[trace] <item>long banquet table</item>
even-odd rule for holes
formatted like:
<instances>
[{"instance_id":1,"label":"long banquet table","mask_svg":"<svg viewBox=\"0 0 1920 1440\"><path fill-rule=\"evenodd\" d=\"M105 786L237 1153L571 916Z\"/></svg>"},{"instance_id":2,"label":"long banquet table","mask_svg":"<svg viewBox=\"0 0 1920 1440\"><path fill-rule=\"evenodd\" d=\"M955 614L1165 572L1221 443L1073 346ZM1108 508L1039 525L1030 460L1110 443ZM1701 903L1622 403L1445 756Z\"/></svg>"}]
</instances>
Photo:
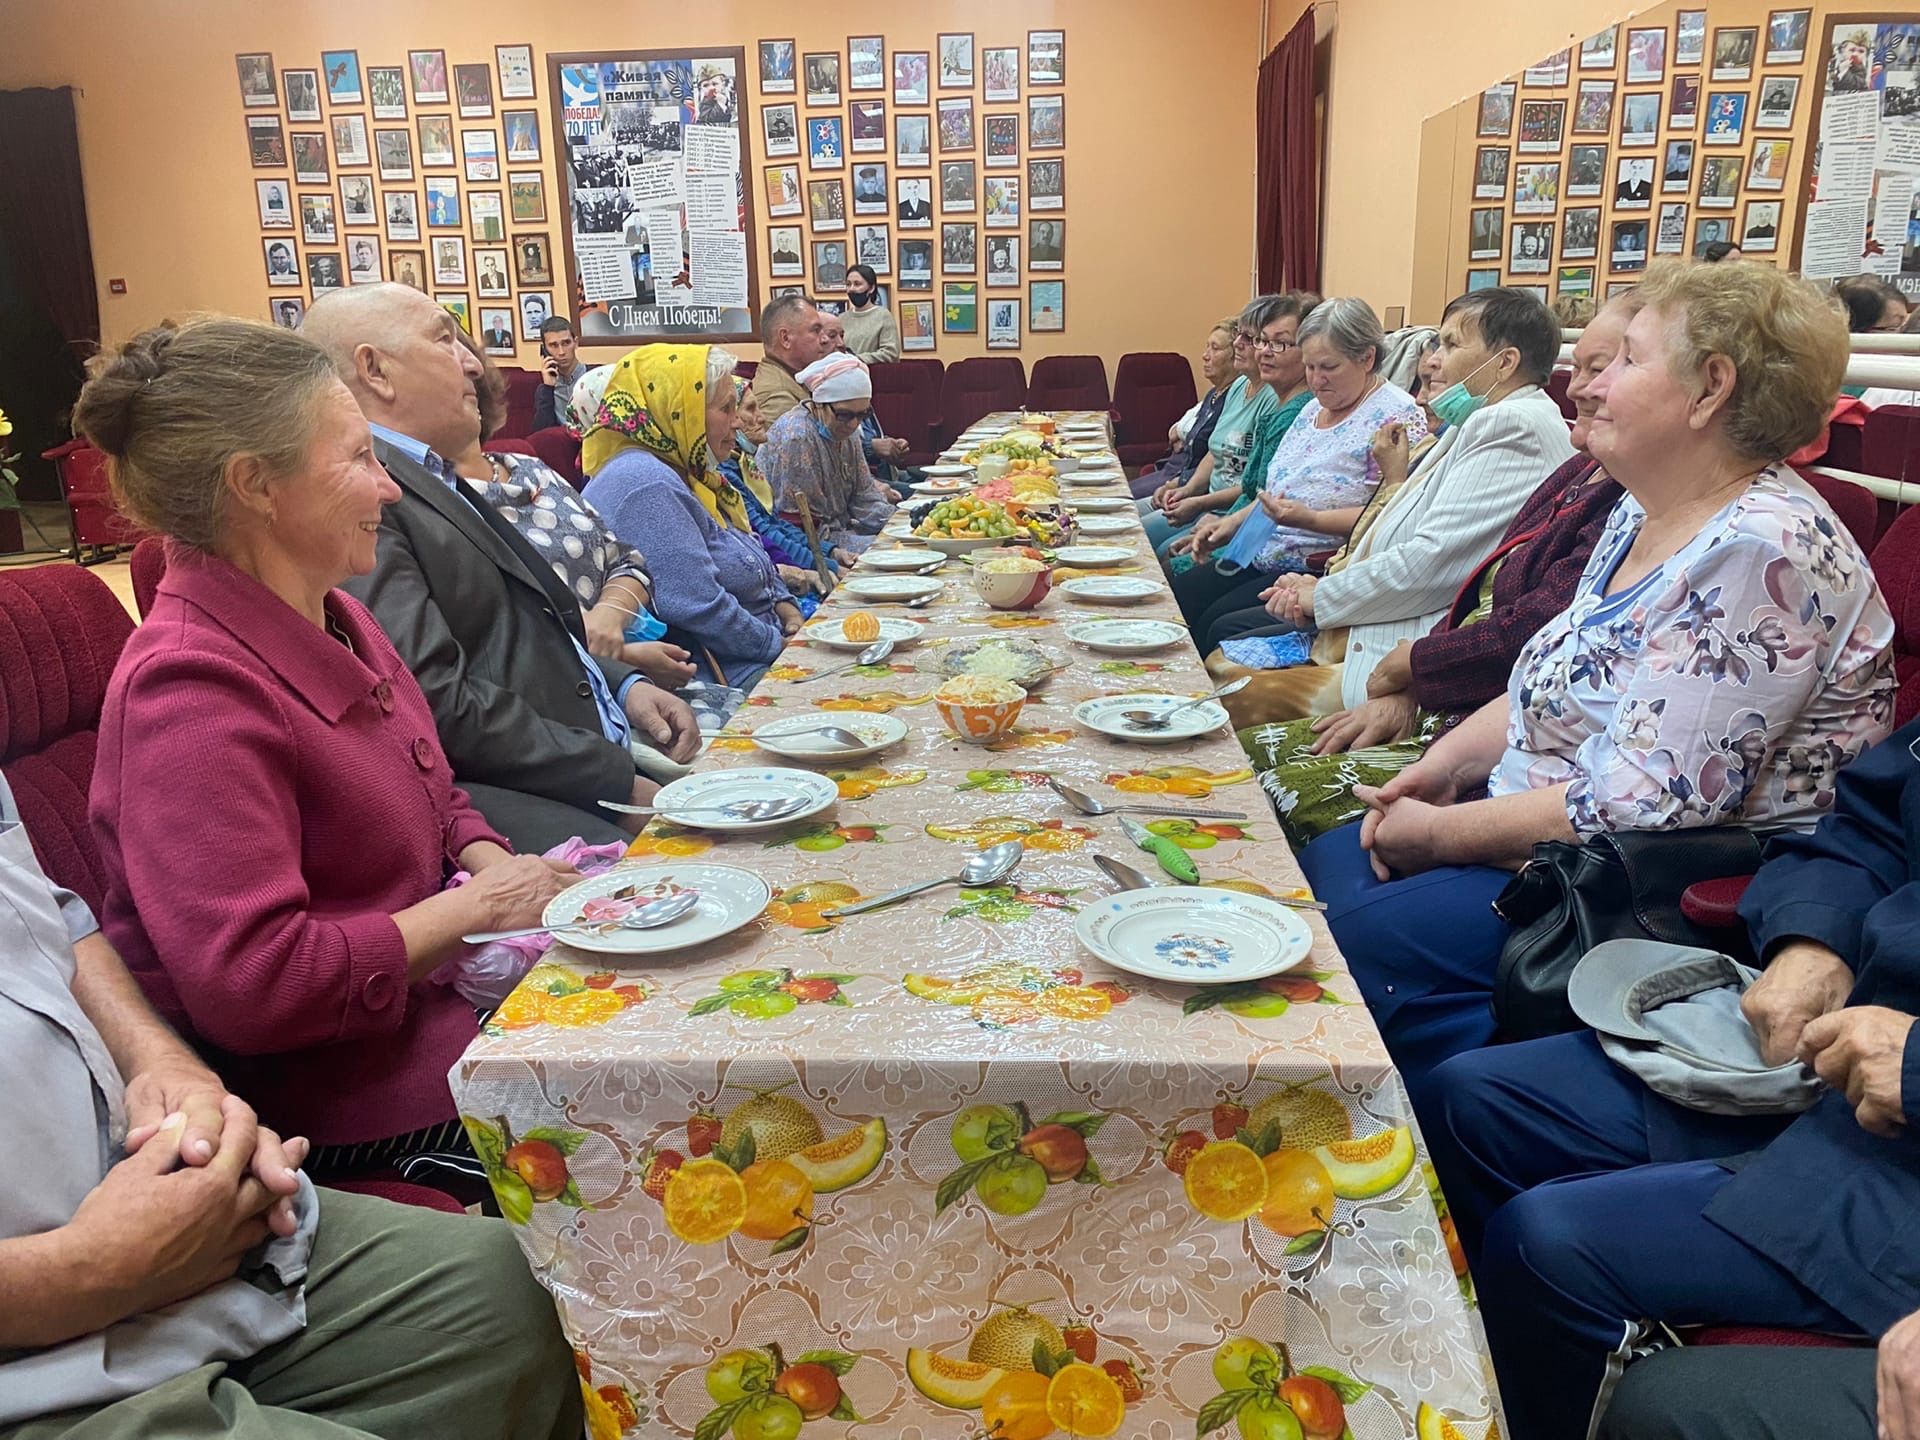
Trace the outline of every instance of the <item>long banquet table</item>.
<instances>
[{"instance_id":1,"label":"long banquet table","mask_svg":"<svg viewBox=\"0 0 1920 1440\"><path fill-rule=\"evenodd\" d=\"M877 665L809 685L811 673L848 658L797 638L696 769L776 764L746 738L757 723L805 710L895 713L911 726L907 740L867 760L826 767L841 795L833 812L765 834L723 837L655 823L631 847L629 863L723 862L757 871L775 890L760 920L706 946L628 964L558 946L498 1011L450 1076L483 1158L519 1151L564 1170L495 1183L532 1268L552 1293L587 1386L590 1434L779 1440L846 1435L924 1440L1108 1433L1164 1440L1212 1431L1264 1440L1314 1440L1320 1425L1361 1440L1498 1433L1469 1282L1458 1277L1416 1129L1412 1167L1394 1179L1395 1131L1414 1125L1402 1086L1323 922L1312 912L1313 957L1283 985L1221 991L1150 982L1108 968L1075 942L1075 911L1114 888L1091 861L1100 852L1157 873L1110 817L1076 815L1044 785L1054 774L1103 800L1244 810L1250 822L1163 822L1211 885L1304 896L1299 869L1229 729L1174 748L1127 745L1077 727L1070 712L1084 698L1139 690L1201 695L1208 681L1190 642L1139 660L1113 660L1072 645L1063 627L1094 616L1179 617L1169 594L1129 609L1078 604L1056 590L1032 613L989 611L956 559L931 609L878 611L923 620L926 640ZM1274 1144L1293 1149L1377 1136L1384 1193L1321 1208L1314 1223L1208 1219L1237 1206L1174 1171L1216 1135ZM960 742L940 724L916 650L994 631L1032 639L1073 663L1031 699L1013 735L986 748ZM811 1199L781 1192L766 1167L750 1200L799 1201L805 1224L775 1241L668 1226L658 1182L677 1161L763 1162L822 1141ZM1023 862L1002 887L937 890L894 907L833 921L822 910L959 868L969 852L1009 836L1023 840ZM1078 1359L1110 1370L1116 1382L1077 1412L1056 1378L1007 1375ZM1159 577L1136 523L1125 573ZM1044 1188L1019 1154L1045 1162Z\"/></svg>"}]
</instances>

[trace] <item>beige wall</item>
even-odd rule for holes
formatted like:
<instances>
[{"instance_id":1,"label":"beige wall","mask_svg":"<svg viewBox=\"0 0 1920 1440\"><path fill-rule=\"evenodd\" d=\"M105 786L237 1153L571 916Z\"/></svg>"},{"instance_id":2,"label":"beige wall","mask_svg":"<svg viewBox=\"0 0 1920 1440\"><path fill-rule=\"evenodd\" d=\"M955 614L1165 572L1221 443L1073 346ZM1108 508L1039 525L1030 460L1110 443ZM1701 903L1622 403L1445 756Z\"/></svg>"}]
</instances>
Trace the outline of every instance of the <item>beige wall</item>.
<instances>
[{"instance_id":1,"label":"beige wall","mask_svg":"<svg viewBox=\"0 0 1920 1440\"><path fill-rule=\"evenodd\" d=\"M1111 367L1126 350L1198 351L1208 321L1245 301L1251 276L1254 91L1259 54L1260 5L1249 0L1183 0L1175 12L1156 0L863 0L805 8L784 0L635 1L627 5L529 4L519 0L103 0L6 0L0 16L0 88L74 84L104 331L115 339L166 316L207 308L266 318L268 308L253 180L275 173L250 169L234 53L271 51L276 69L317 66L321 49L357 48L362 65L405 65L408 48L445 48L449 64L492 61L495 44L532 43L538 64L538 100L541 120L549 215L560 215L545 57L551 51L711 45L744 47L751 77L759 38L796 38L800 50L844 50L849 34L884 34L890 49L933 49L938 31L973 31L977 47L1024 44L1029 28L1066 30L1066 331L1024 338L1021 354L1099 353ZM755 191L761 295L769 291L757 90L750 82L748 186ZM935 356L947 361L984 351L984 303L980 336L939 336ZM1275 0L1274 22L1289 21L1301 6ZM106 293L113 277L128 282L125 296ZM534 346L521 345L520 363L533 363Z\"/></svg>"},{"instance_id":2,"label":"beige wall","mask_svg":"<svg viewBox=\"0 0 1920 1440\"><path fill-rule=\"evenodd\" d=\"M1359 294L1380 309L1412 303L1416 262L1415 221L1419 189L1433 179L1420 171L1424 122L1495 81L1623 17L1622 0L1359 0L1338 0L1328 109L1328 170L1323 289L1329 294ZM1408 319L1436 319L1415 309Z\"/></svg>"}]
</instances>

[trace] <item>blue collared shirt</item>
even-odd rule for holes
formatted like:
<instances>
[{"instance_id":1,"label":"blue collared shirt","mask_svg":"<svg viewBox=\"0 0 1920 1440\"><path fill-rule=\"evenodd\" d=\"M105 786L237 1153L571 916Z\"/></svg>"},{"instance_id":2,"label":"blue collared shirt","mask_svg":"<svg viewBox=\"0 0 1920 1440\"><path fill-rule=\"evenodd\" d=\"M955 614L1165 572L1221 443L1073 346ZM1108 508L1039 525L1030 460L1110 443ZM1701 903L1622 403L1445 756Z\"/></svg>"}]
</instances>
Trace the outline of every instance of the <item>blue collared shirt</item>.
<instances>
[{"instance_id":1,"label":"blue collared shirt","mask_svg":"<svg viewBox=\"0 0 1920 1440\"><path fill-rule=\"evenodd\" d=\"M626 694L641 678L637 671L624 679L616 696L599 666L579 639L569 629L567 633L590 683L606 740L624 746L630 739L630 728L624 709ZM423 442L384 426L369 422L372 434L408 456L458 494L461 487L460 477L452 465Z\"/></svg>"}]
</instances>

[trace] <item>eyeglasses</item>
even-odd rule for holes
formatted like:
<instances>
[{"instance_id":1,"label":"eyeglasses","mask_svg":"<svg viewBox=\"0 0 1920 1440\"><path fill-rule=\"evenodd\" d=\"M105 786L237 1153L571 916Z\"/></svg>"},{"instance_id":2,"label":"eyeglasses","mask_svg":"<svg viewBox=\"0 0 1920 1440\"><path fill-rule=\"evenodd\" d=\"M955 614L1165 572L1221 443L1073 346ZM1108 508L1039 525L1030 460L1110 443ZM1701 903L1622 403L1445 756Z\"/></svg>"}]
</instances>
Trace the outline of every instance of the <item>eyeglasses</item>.
<instances>
[{"instance_id":1,"label":"eyeglasses","mask_svg":"<svg viewBox=\"0 0 1920 1440\"><path fill-rule=\"evenodd\" d=\"M871 410L845 411L836 406L828 405L829 412L838 423L856 425L862 422Z\"/></svg>"},{"instance_id":2,"label":"eyeglasses","mask_svg":"<svg viewBox=\"0 0 1920 1440\"><path fill-rule=\"evenodd\" d=\"M1255 349L1277 353L1282 353L1299 347L1296 341L1289 339L1268 339L1264 337L1252 343Z\"/></svg>"}]
</instances>

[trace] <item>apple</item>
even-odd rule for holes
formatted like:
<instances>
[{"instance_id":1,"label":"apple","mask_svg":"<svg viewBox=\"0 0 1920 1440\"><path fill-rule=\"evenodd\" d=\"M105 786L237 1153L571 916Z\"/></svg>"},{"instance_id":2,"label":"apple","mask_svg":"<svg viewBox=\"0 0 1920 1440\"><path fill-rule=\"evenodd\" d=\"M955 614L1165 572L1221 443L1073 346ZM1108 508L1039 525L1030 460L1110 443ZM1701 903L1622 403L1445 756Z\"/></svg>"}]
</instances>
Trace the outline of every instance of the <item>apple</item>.
<instances>
[{"instance_id":1,"label":"apple","mask_svg":"<svg viewBox=\"0 0 1920 1440\"><path fill-rule=\"evenodd\" d=\"M1340 1435L1346 1425L1344 1406L1332 1386L1324 1380L1311 1375L1295 1375L1282 1382L1278 1389L1278 1398L1291 1408L1309 1440L1329 1440Z\"/></svg>"},{"instance_id":2,"label":"apple","mask_svg":"<svg viewBox=\"0 0 1920 1440\"><path fill-rule=\"evenodd\" d=\"M1037 1163L1045 1171L1050 1184L1072 1180L1084 1170L1089 1157L1086 1141L1076 1130L1061 1124L1040 1125L1021 1138L1018 1147L1021 1153Z\"/></svg>"},{"instance_id":3,"label":"apple","mask_svg":"<svg viewBox=\"0 0 1920 1440\"><path fill-rule=\"evenodd\" d=\"M523 1140L504 1152L503 1161L504 1167L523 1181L536 1202L550 1201L558 1197L570 1181L565 1157L557 1147L545 1140Z\"/></svg>"},{"instance_id":4,"label":"apple","mask_svg":"<svg viewBox=\"0 0 1920 1440\"><path fill-rule=\"evenodd\" d=\"M838 1378L830 1368L823 1364L808 1362L790 1366L781 1373L774 1383L774 1392L789 1399L799 1407L804 1419L813 1420L827 1416L840 1402L841 1386Z\"/></svg>"}]
</instances>

